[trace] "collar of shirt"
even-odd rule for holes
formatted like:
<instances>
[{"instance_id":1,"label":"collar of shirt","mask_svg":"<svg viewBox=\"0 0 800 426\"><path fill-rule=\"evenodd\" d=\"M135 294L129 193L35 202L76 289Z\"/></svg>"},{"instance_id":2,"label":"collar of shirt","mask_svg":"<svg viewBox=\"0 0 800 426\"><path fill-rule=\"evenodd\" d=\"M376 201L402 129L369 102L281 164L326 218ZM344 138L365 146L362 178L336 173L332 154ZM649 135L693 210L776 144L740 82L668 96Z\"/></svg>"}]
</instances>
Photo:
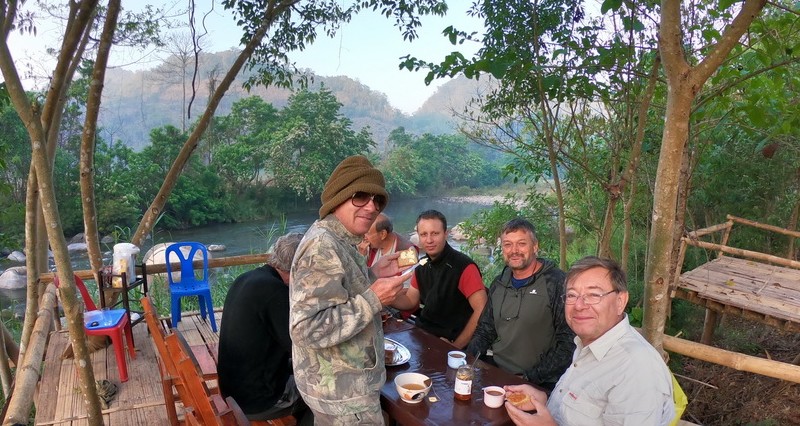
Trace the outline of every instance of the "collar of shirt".
<instances>
[{"instance_id":1,"label":"collar of shirt","mask_svg":"<svg viewBox=\"0 0 800 426\"><path fill-rule=\"evenodd\" d=\"M576 346L576 355L583 352L584 348L591 352L598 361L603 359L603 358L619 339L625 335L627 329L631 327L628 318L627 313L625 313L623 318L613 327L589 345L584 347L579 337L577 335L574 339Z\"/></svg>"},{"instance_id":2,"label":"collar of shirt","mask_svg":"<svg viewBox=\"0 0 800 426\"><path fill-rule=\"evenodd\" d=\"M319 225L330 230L335 234L341 237L351 245L355 247L358 244L363 240L363 236L353 234L345 228L345 226L333 215L331 214L318 221Z\"/></svg>"}]
</instances>

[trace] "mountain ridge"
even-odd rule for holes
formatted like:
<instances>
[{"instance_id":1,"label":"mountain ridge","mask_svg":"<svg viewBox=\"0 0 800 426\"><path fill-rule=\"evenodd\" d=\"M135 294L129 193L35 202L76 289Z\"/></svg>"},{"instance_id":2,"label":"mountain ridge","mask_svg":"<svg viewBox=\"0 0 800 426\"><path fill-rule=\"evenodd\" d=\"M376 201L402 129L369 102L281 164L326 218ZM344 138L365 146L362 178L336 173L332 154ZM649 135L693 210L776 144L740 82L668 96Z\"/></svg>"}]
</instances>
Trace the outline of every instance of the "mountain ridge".
<instances>
[{"instance_id":1,"label":"mountain ridge","mask_svg":"<svg viewBox=\"0 0 800 426\"><path fill-rule=\"evenodd\" d=\"M204 112L211 87L223 77L220 70L227 70L239 52L235 48L222 52L201 54L197 73L195 97L191 100L191 66L173 57L151 69L133 71L122 69L108 69L99 121L103 137L115 141L119 140L138 151L149 144L149 133L154 128L170 124L178 128L188 128ZM463 111L472 96L478 93L479 83L461 76L442 85L410 116L390 104L386 94L370 88L357 80L346 76L315 76L312 71L306 71L313 74L309 80L309 89L317 91L322 85L333 94L342 105L340 112L351 120L356 131L368 126L379 150L383 149L390 131L403 126L411 134L431 133L436 134L453 133L457 127L450 111ZM257 86L248 91L242 85L249 74L245 72L239 75L225 94L215 112L216 116L227 115L236 101L249 96L258 96L279 109L285 107L292 92L288 89ZM181 117L191 103L190 116Z\"/></svg>"}]
</instances>

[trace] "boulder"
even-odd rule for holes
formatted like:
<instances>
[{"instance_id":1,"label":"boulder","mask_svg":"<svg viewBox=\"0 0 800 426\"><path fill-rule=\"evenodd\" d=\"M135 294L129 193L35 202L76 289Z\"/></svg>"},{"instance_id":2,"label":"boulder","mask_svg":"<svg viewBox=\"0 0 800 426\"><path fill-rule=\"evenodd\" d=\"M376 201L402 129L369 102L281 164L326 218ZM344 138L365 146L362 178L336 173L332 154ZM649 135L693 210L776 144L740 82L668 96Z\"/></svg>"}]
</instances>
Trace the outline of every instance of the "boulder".
<instances>
[{"instance_id":1,"label":"boulder","mask_svg":"<svg viewBox=\"0 0 800 426\"><path fill-rule=\"evenodd\" d=\"M465 241L467 238L462 228L462 224L460 223L451 228L451 229L449 233L449 237L455 241Z\"/></svg>"},{"instance_id":2,"label":"boulder","mask_svg":"<svg viewBox=\"0 0 800 426\"><path fill-rule=\"evenodd\" d=\"M79 243L85 243L85 234L83 233L78 233L70 239L68 244Z\"/></svg>"},{"instance_id":3,"label":"boulder","mask_svg":"<svg viewBox=\"0 0 800 426\"><path fill-rule=\"evenodd\" d=\"M4 289L17 290L26 288L27 282L27 278L26 267L22 266L18 266L14 267L11 267L5 270L0 276L0 289Z\"/></svg>"},{"instance_id":4,"label":"boulder","mask_svg":"<svg viewBox=\"0 0 800 426\"><path fill-rule=\"evenodd\" d=\"M87 244L85 243L79 242L81 243L72 243L68 244L67 248L69 253L83 252L87 252L88 250Z\"/></svg>"},{"instance_id":5,"label":"boulder","mask_svg":"<svg viewBox=\"0 0 800 426\"><path fill-rule=\"evenodd\" d=\"M114 243L114 239L112 236L108 235L105 236L101 238L100 243L105 244L112 244Z\"/></svg>"},{"instance_id":6,"label":"boulder","mask_svg":"<svg viewBox=\"0 0 800 426\"><path fill-rule=\"evenodd\" d=\"M10 260L16 262L21 262L21 263L26 261L26 257L25 254L19 251L14 251L9 255L8 256L8 260Z\"/></svg>"},{"instance_id":7,"label":"boulder","mask_svg":"<svg viewBox=\"0 0 800 426\"><path fill-rule=\"evenodd\" d=\"M221 244L212 244L207 247L207 248L209 252L219 252L224 251L226 250L226 246Z\"/></svg>"}]
</instances>

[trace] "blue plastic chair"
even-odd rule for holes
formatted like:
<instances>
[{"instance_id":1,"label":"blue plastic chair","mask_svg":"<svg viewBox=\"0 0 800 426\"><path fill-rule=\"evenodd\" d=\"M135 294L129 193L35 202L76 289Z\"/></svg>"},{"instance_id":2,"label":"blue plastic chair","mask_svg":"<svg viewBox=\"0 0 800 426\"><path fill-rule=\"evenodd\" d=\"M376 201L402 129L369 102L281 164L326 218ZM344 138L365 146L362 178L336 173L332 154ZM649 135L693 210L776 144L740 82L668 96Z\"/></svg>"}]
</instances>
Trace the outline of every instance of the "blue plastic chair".
<instances>
[{"instance_id":1,"label":"blue plastic chair","mask_svg":"<svg viewBox=\"0 0 800 426\"><path fill-rule=\"evenodd\" d=\"M207 313L210 318L212 331L217 332L217 328L213 309L213 305L208 278L208 254L206 246L197 242L180 242L169 245L165 252L165 260L171 298L171 307L172 327L176 328L181 318L181 297L198 296L201 317L205 320ZM193 263L194 256L199 250L202 254L203 260L202 279L197 279L194 274ZM180 282L173 281L172 259L173 255L177 257L181 267ZM180 248L190 248L187 255Z\"/></svg>"}]
</instances>

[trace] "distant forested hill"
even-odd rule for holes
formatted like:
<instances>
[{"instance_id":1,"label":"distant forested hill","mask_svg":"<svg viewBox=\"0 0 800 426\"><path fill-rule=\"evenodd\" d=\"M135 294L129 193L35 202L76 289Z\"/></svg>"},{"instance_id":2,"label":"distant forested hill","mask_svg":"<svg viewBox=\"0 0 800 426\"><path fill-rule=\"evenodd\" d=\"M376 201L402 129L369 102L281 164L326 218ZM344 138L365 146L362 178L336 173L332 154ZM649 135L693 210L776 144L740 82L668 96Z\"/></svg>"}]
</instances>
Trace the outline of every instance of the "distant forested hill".
<instances>
[{"instance_id":1,"label":"distant forested hill","mask_svg":"<svg viewBox=\"0 0 800 426\"><path fill-rule=\"evenodd\" d=\"M149 132L154 128L169 124L179 128L190 127L198 118L206 106L210 86L215 86L224 77L223 70L227 70L238 53L235 49L211 54L202 54L195 83L196 91L195 98L191 100L192 65L173 56L151 70L129 71L121 69L109 69L106 79L100 121L105 140L119 140L138 151L149 143ZM409 116L391 106L385 94L373 90L357 81L345 76L317 77L313 79L312 87L319 87L322 83L343 105L341 112L351 120L356 131L367 125L381 150L390 131L402 125L411 134L431 133L435 134L452 133L455 127L450 110L462 111L471 97L477 94L478 83L461 77L445 84L414 114ZM245 77L240 76L228 91L217 110L215 115L228 115L233 103L244 97L256 95L278 108L283 108L292 92L286 89L257 87L248 93L242 86ZM191 103L190 116L182 116L182 111L187 111Z\"/></svg>"}]
</instances>

